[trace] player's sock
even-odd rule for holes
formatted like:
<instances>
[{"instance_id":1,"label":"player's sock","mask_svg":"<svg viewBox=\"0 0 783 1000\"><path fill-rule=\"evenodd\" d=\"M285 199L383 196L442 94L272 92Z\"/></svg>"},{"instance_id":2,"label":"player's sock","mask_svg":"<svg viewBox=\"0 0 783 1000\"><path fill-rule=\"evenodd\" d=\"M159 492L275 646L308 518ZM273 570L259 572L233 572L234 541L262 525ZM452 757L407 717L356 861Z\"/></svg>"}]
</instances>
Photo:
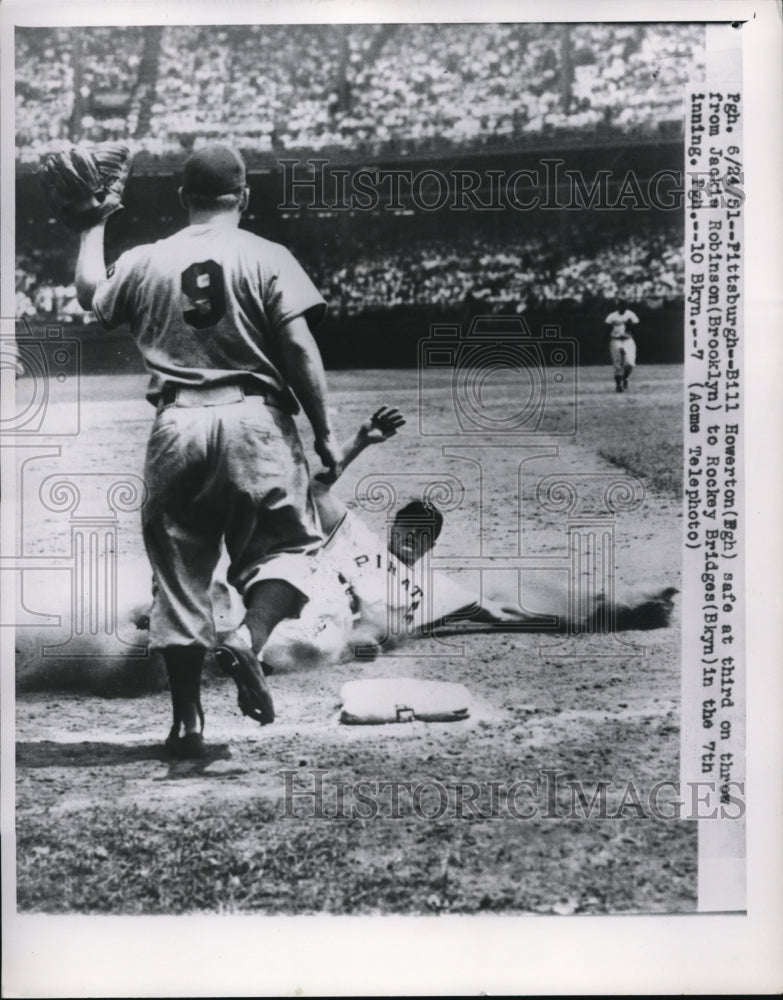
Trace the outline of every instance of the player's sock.
<instances>
[{"instance_id":1,"label":"player's sock","mask_svg":"<svg viewBox=\"0 0 783 1000\"><path fill-rule=\"evenodd\" d=\"M180 728L184 730L183 736L201 733L204 722L200 699L201 674L206 650L196 647L171 647L163 650L163 656L169 680L173 718L173 725L169 740L175 733L178 737Z\"/></svg>"},{"instance_id":2,"label":"player's sock","mask_svg":"<svg viewBox=\"0 0 783 1000\"><path fill-rule=\"evenodd\" d=\"M622 376L616 374L615 378L616 386L616 392L621 393L623 390L623 381Z\"/></svg>"}]
</instances>

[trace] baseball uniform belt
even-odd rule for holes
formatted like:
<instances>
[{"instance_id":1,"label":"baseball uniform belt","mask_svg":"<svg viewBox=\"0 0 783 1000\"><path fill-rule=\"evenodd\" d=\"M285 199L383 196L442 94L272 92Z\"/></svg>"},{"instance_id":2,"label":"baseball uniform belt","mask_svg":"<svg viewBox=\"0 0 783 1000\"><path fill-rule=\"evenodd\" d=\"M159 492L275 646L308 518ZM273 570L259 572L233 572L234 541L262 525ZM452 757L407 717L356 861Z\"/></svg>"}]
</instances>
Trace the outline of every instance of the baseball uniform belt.
<instances>
[{"instance_id":1,"label":"baseball uniform belt","mask_svg":"<svg viewBox=\"0 0 783 1000\"><path fill-rule=\"evenodd\" d=\"M626 340L631 339L629 334L624 334L623 335L613 336L612 339L619 340Z\"/></svg>"},{"instance_id":2,"label":"baseball uniform belt","mask_svg":"<svg viewBox=\"0 0 783 1000\"><path fill-rule=\"evenodd\" d=\"M159 398L159 406L175 405L185 407L214 406L240 402L248 396L259 396L266 397L270 394L266 388L259 383L242 385L232 383L200 387L181 387L169 385L165 386Z\"/></svg>"}]
</instances>

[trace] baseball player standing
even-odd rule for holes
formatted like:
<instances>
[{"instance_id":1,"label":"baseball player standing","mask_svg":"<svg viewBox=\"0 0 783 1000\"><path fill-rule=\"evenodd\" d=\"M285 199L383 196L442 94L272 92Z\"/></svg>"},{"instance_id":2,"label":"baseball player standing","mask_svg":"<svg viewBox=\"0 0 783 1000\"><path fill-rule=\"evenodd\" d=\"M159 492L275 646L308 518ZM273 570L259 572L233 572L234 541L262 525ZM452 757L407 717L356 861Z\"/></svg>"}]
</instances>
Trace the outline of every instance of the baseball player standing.
<instances>
[{"instance_id":1,"label":"baseball player standing","mask_svg":"<svg viewBox=\"0 0 783 1000\"><path fill-rule=\"evenodd\" d=\"M625 302L618 299L615 303L615 309L606 317L605 322L611 327L610 334L610 356L614 371L616 387L616 392L620 393L628 390L628 381L636 362L636 344L628 329L629 325L633 326L638 325L639 320L636 314L628 308Z\"/></svg>"},{"instance_id":2,"label":"baseball player standing","mask_svg":"<svg viewBox=\"0 0 783 1000\"><path fill-rule=\"evenodd\" d=\"M327 412L327 390L321 357L307 323L321 319L326 303L288 249L238 228L249 199L245 165L237 151L218 143L199 148L185 163L180 199L189 214L189 225L169 238L127 251L105 271L103 221L83 231L76 271L77 299L108 331L128 322L151 376L147 396L157 411L147 449L145 476L148 493L142 517L145 546L153 569L154 592L150 623L150 647L162 651L170 682L173 722L165 747L174 757L200 757L204 751L200 682L205 653L213 646L218 662L237 682L240 710L264 725L274 719L272 701L257 656L273 628L286 617L296 617L307 599L312 555L322 544L308 487L309 472L293 417L301 404L314 430L316 451L326 467L339 473L339 452ZM230 559L229 580L243 596L252 648L236 632L217 647L209 588L224 539Z\"/></svg>"}]
</instances>

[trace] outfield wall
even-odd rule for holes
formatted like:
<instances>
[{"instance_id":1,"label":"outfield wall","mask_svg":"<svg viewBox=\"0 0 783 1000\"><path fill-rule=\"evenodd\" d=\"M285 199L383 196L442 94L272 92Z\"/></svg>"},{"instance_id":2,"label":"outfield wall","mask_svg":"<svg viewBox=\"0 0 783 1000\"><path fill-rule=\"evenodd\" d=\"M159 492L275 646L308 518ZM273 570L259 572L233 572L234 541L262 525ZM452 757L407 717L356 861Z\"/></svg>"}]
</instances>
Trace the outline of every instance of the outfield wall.
<instances>
[{"instance_id":1,"label":"outfield wall","mask_svg":"<svg viewBox=\"0 0 783 1000\"><path fill-rule=\"evenodd\" d=\"M339 319L329 318L315 331L327 368L414 368L418 363L420 343L429 339L433 325L457 325L463 333L470 329L471 317L465 314L430 311L399 310ZM607 307L602 302L599 309L556 309L525 313L524 318L533 338L542 336L542 327L559 327L563 338L576 342L574 354L582 365L608 364L607 328L604 322ZM73 324L64 327L65 337L77 339L81 345L81 369L84 374L140 373L145 370L138 351L126 328L109 334L95 324L85 326ZM637 308L640 322L636 336L639 364L681 363L683 359L683 308L668 306L657 309ZM43 337L45 332L32 323L32 332ZM491 331L492 317L484 321L484 327ZM483 339L491 345L491 334ZM27 332L20 326L19 335Z\"/></svg>"}]
</instances>

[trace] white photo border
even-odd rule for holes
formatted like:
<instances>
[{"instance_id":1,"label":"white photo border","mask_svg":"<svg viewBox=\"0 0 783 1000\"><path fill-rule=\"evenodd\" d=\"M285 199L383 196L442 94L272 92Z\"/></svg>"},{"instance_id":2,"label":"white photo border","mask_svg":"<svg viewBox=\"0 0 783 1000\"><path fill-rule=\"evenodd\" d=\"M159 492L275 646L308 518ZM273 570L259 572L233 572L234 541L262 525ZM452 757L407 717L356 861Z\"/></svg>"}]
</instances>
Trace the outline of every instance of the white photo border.
<instances>
[{"instance_id":1,"label":"white photo border","mask_svg":"<svg viewBox=\"0 0 783 1000\"><path fill-rule=\"evenodd\" d=\"M747 588L745 598L748 676L748 909L745 915L525 917L352 918L344 917L54 917L16 914L14 904L14 683L12 635L0 628L2 717L3 991L6 996L177 996L498 993L681 993L776 992L783 987L783 917L781 720L783 643L780 572L783 561L781 522L783 396L775 375L783 369L781 282L783 259L778 221L782 217L783 119L780 5L773 0L671 0L657 3L493 2L480 8L460 0L428 4L363 2L175 3L78 3L60 4L4 2L0 45L2 276L0 316L13 316L14 113L13 24L103 24L370 21L501 20L740 21L742 26L747 159L745 231L749 252L745 289ZM3 542L12 541L13 476L4 462Z\"/></svg>"}]
</instances>

